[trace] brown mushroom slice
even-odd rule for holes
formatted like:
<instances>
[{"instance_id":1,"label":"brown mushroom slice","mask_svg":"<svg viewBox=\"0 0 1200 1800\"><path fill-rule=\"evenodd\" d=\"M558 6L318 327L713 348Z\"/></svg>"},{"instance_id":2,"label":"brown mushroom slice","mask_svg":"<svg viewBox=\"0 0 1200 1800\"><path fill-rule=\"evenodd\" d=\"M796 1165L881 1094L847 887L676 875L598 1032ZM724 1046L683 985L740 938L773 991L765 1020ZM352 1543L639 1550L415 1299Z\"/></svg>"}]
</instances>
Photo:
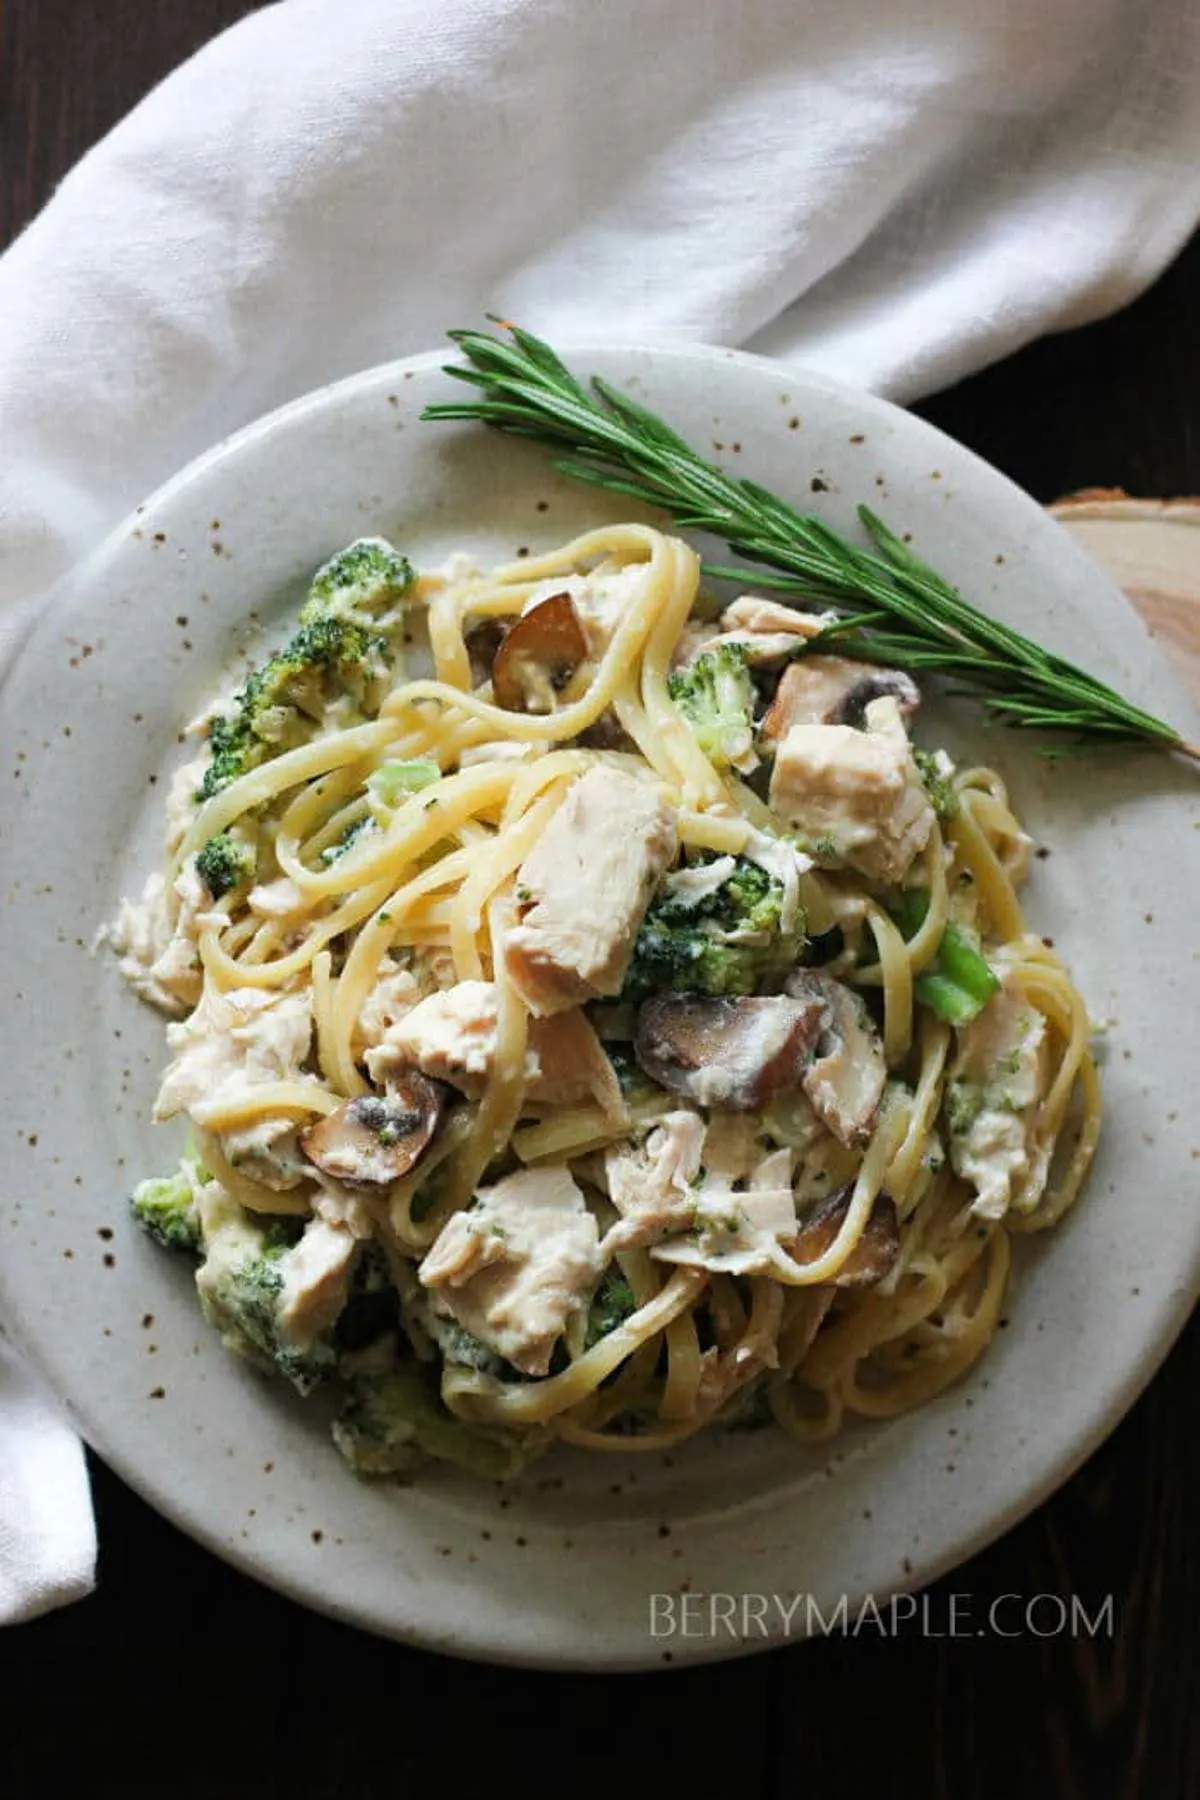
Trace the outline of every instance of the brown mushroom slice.
<instances>
[{"instance_id":1,"label":"brown mushroom slice","mask_svg":"<svg viewBox=\"0 0 1200 1800\"><path fill-rule=\"evenodd\" d=\"M401 1071L382 1097L368 1094L348 1101L301 1134L301 1146L309 1160L331 1178L351 1186L374 1187L388 1185L409 1173L429 1146L442 1118L447 1090L415 1069Z\"/></svg>"},{"instance_id":2,"label":"brown mushroom slice","mask_svg":"<svg viewBox=\"0 0 1200 1800\"><path fill-rule=\"evenodd\" d=\"M464 634L464 642L467 650L472 684L477 687L491 679L495 661L509 629L507 621L501 618L483 617L471 625Z\"/></svg>"},{"instance_id":3,"label":"brown mushroom slice","mask_svg":"<svg viewBox=\"0 0 1200 1800\"><path fill-rule=\"evenodd\" d=\"M635 1041L636 1060L653 1080L702 1106L749 1111L777 1094L796 1088L827 1011L822 1000L782 996L719 998L664 994L646 1002L639 1011Z\"/></svg>"},{"instance_id":4,"label":"brown mushroom slice","mask_svg":"<svg viewBox=\"0 0 1200 1800\"><path fill-rule=\"evenodd\" d=\"M820 1119L844 1146L862 1144L869 1135L881 1102L886 1080L886 1067L881 1040L859 995L820 969L799 969L787 979L786 993L821 1008L821 1021L812 1056L804 1070L800 1085Z\"/></svg>"},{"instance_id":5,"label":"brown mushroom slice","mask_svg":"<svg viewBox=\"0 0 1200 1800\"><path fill-rule=\"evenodd\" d=\"M896 698L902 716L907 717L920 705L920 691L910 677L902 671L839 657L815 654L794 660L782 673L774 697L761 724L761 734L771 742L780 742L794 725L843 724L863 728L866 707L873 701L887 695Z\"/></svg>"},{"instance_id":6,"label":"brown mushroom slice","mask_svg":"<svg viewBox=\"0 0 1200 1800\"><path fill-rule=\"evenodd\" d=\"M854 1248L837 1273L829 1278L830 1287L857 1287L875 1285L891 1271L899 1254L898 1218L894 1202L885 1192L876 1196L866 1224ZM848 1183L820 1203L802 1224L796 1237L788 1247L790 1256L801 1265L814 1263L828 1252L846 1220L855 1185Z\"/></svg>"},{"instance_id":7,"label":"brown mushroom slice","mask_svg":"<svg viewBox=\"0 0 1200 1800\"><path fill-rule=\"evenodd\" d=\"M554 711L556 698L588 655L587 640L569 593L563 592L543 600L516 620L499 645L491 670L496 703L508 710L542 713Z\"/></svg>"}]
</instances>

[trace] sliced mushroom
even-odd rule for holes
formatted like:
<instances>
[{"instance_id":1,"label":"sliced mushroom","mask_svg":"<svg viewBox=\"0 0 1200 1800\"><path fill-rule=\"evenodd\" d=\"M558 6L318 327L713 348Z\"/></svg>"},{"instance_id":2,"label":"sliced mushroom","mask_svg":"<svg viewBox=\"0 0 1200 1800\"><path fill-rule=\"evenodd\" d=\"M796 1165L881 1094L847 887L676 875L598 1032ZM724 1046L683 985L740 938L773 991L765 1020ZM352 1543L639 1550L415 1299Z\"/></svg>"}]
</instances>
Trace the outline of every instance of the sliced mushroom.
<instances>
[{"instance_id":1,"label":"sliced mushroom","mask_svg":"<svg viewBox=\"0 0 1200 1800\"><path fill-rule=\"evenodd\" d=\"M509 628L506 621L499 618L486 617L476 621L465 633L464 640L468 654L472 684L477 687L491 679L495 660Z\"/></svg>"},{"instance_id":2,"label":"sliced mushroom","mask_svg":"<svg viewBox=\"0 0 1200 1800\"><path fill-rule=\"evenodd\" d=\"M829 1130L846 1146L861 1144L868 1137L881 1101L886 1078L886 1068L881 1040L860 997L822 970L806 968L794 971L785 984L789 995L819 1008L821 1016L814 1052L802 1074L801 1086L812 1106Z\"/></svg>"},{"instance_id":3,"label":"sliced mushroom","mask_svg":"<svg viewBox=\"0 0 1200 1800\"><path fill-rule=\"evenodd\" d=\"M767 997L705 998L683 995L662 995L646 1002L639 1011L634 1051L642 1068L655 1082L704 1106L746 1111L799 1084L807 1056L815 1043L828 1009L821 998L774 996Z\"/></svg>"},{"instance_id":4,"label":"sliced mushroom","mask_svg":"<svg viewBox=\"0 0 1200 1800\"><path fill-rule=\"evenodd\" d=\"M828 1285L836 1287L856 1287L876 1284L891 1271L899 1253L898 1219L894 1202L885 1192L876 1197L864 1229L851 1253ZM849 1211L854 1184L848 1183L820 1203L801 1226L797 1236L789 1246L789 1253L800 1265L814 1263L828 1251L835 1241Z\"/></svg>"},{"instance_id":5,"label":"sliced mushroom","mask_svg":"<svg viewBox=\"0 0 1200 1800\"><path fill-rule=\"evenodd\" d=\"M427 1149L439 1125L445 1106L446 1088L414 1069L401 1071L384 1096L363 1096L350 1100L301 1134L300 1144L310 1161L332 1178L351 1186L375 1187L388 1185L410 1172Z\"/></svg>"},{"instance_id":6,"label":"sliced mushroom","mask_svg":"<svg viewBox=\"0 0 1200 1800\"><path fill-rule=\"evenodd\" d=\"M545 599L518 618L500 644L491 670L496 703L508 710L544 713L554 711L556 698L588 655L587 640L569 593L564 592Z\"/></svg>"},{"instance_id":7,"label":"sliced mushroom","mask_svg":"<svg viewBox=\"0 0 1200 1800\"><path fill-rule=\"evenodd\" d=\"M793 726L811 724L846 724L862 729L866 706L887 694L896 698L902 716L908 717L920 703L920 692L912 680L905 672L834 656L812 655L795 660L783 671L772 702L762 722L761 734L771 741L780 741Z\"/></svg>"}]
</instances>

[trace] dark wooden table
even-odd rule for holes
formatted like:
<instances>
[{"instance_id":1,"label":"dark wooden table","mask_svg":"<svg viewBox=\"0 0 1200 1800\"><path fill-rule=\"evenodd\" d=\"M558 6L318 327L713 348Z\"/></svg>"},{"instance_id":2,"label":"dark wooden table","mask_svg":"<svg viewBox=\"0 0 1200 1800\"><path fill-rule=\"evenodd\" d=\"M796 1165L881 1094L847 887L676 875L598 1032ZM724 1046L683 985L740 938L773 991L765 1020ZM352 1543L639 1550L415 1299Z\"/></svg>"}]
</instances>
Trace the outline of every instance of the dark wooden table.
<instances>
[{"instance_id":1,"label":"dark wooden table","mask_svg":"<svg viewBox=\"0 0 1200 1800\"><path fill-rule=\"evenodd\" d=\"M97 1461L92 1463L102 1548L99 1592L85 1603L0 1637L0 1796L15 1800L56 1796L214 1796L218 1800L333 1800L431 1790L452 1800L486 1769L492 1793L561 1794L579 1783L584 1760L621 1793L931 1797L1183 1800L1200 1794L1200 1565L1194 1521L1200 1489L1200 1445L1193 1424L1200 1373L1200 1333L1194 1323L1131 1414L1080 1473L1023 1525L932 1590L933 1617L944 1622L950 1592L970 1593L981 1611L999 1594L1078 1594L1092 1612L1113 1594L1113 1636L934 1637L910 1628L897 1640L831 1638L740 1663L658 1678L542 1676L457 1664L373 1640L303 1611L225 1567L162 1521ZM1035 346L920 408L1045 501L1082 485L1119 485L1150 496L1200 492L1200 240L1142 301L1114 320ZM243 0L0 0L0 246L28 221L72 162L152 85L209 36L251 9Z\"/></svg>"}]
</instances>

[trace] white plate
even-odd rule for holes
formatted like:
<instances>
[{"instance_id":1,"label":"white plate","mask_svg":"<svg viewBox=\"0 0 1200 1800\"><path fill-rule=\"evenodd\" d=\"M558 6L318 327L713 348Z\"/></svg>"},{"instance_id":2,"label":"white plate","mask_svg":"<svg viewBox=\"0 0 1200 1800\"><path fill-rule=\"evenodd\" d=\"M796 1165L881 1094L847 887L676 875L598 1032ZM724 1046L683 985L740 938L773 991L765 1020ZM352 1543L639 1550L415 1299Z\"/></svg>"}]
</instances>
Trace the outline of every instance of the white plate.
<instances>
[{"instance_id":1,"label":"white plate","mask_svg":"<svg viewBox=\"0 0 1200 1800\"><path fill-rule=\"evenodd\" d=\"M97 927L155 859L164 773L177 755L176 736L257 617L281 622L314 566L355 535L383 531L422 564L460 546L499 556L551 543L628 507L553 476L542 451L471 428L419 424L421 405L455 391L432 355L365 374L276 413L191 466L110 540L26 647L2 694L6 750L0 813L6 864L0 973L8 1147L0 1208L0 1308L101 1453L163 1513L241 1568L334 1615L438 1650L536 1665L631 1667L732 1654L763 1642L752 1612L745 1644L727 1632L652 1637L652 1594L812 1595L826 1616L839 1598L914 1589L977 1549L1045 1497L1116 1423L1167 1350L1194 1295L1200 1252L1193 1104L1198 1023L1193 961L1200 862L1194 772L1152 752L1092 756L1052 766L966 705L935 723L1004 771L1049 860L1034 862L1027 914L1065 953L1099 1021L1105 1021L1107 1126L1089 1190L1076 1212L1023 1262L1005 1329L979 1372L927 1410L808 1455L772 1432L703 1440L669 1457L556 1455L507 1493L444 1473L399 1490L357 1483L330 1447L320 1401L302 1403L228 1357L200 1321L185 1268L154 1248L128 1220L123 1197L136 1177L169 1167L177 1144L148 1114L164 1052L161 1021L122 989L109 960L87 953ZM570 360L632 388L699 446L848 530L864 498L977 601L1187 727L1185 696L1122 597L1024 494L932 428L881 401L725 351L582 348Z\"/></svg>"}]
</instances>

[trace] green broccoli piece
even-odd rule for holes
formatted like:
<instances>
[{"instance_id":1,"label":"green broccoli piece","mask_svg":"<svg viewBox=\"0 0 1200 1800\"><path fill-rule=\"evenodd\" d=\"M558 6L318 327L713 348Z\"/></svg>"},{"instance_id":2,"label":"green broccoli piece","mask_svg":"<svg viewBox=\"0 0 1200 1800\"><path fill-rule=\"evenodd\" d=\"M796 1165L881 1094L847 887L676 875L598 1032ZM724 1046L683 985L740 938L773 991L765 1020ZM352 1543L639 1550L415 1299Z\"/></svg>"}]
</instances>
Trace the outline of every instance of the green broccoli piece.
<instances>
[{"instance_id":1,"label":"green broccoli piece","mask_svg":"<svg viewBox=\"0 0 1200 1800\"><path fill-rule=\"evenodd\" d=\"M225 1347L267 1370L280 1373L304 1395L335 1370L337 1355L330 1332L322 1334L301 1349L288 1342L278 1317L285 1273L280 1263L303 1231L303 1221L287 1218L264 1224L228 1199L211 1207L204 1219L205 1260L196 1274L203 1317L219 1332Z\"/></svg>"},{"instance_id":2,"label":"green broccoli piece","mask_svg":"<svg viewBox=\"0 0 1200 1800\"><path fill-rule=\"evenodd\" d=\"M704 753L716 767L734 766L746 760L753 750L755 693L743 648L736 644L721 644L700 653L687 667L669 676L668 693L685 719Z\"/></svg>"},{"instance_id":3,"label":"green broccoli piece","mask_svg":"<svg viewBox=\"0 0 1200 1800\"><path fill-rule=\"evenodd\" d=\"M763 983L780 978L801 960L805 940L803 916L799 914L790 932L781 930L783 886L779 879L748 859L739 857L731 874L715 891L697 900L686 901L663 892L651 902L640 928L622 992L623 1000L638 1002L654 992L671 991L723 995L753 994Z\"/></svg>"},{"instance_id":4,"label":"green broccoli piece","mask_svg":"<svg viewBox=\"0 0 1200 1800\"><path fill-rule=\"evenodd\" d=\"M424 757L385 761L368 778L368 789L383 804L390 807L398 806L406 798L440 779L442 770L434 759Z\"/></svg>"},{"instance_id":5,"label":"green broccoli piece","mask_svg":"<svg viewBox=\"0 0 1200 1800\"><path fill-rule=\"evenodd\" d=\"M299 616L302 625L327 617L348 619L370 625L404 599L416 578L411 564L383 538L358 539L323 565L312 580L307 600Z\"/></svg>"},{"instance_id":6,"label":"green broccoli piece","mask_svg":"<svg viewBox=\"0 0 1200 1800\"><path fill-rule=\"evenodd\" d=\"M196 869L213 899L218 900L226 893L253 881L258 856L253 845L229 832L221 832L210 837L196 856Z\"/></svg>"},{"instance_id":7,"label":"green broccoli piece","mask_svg":"<svg viewBox=\"0 0 1200 1800\"><path fill-rule=\"evenodd\" d=\"M923 788L939 820L948 821L957 816L960 805L959 796L953 784L954 769L943 753L914 748L913 755Z\"/></svg>"},{"instance_id":8,"label":"green broccoli piece","mask_svg":"<svg viewBox=\"0 0 1200 1800\"><path fill-rule=\"evenodd\" d=\"M201 1173L184 1161L174 1175L142 1180L130 1196L130 1207L137 1221L156 1242L167 1248L199 1253L202 1247L200 1224L194 1198L194 1180Z\"/></svg>"},{"instance_id":9,"label":"green broccoli piece","mask_svg":"<svg viewBox=\"0 0 1200 1800\"><path fill-rule=\"evenodd\" d=\"M637 1304L632 1288L616 1263L612 1263L605 1271L592 1299L588 1315L584 1347L588 1349L615 1329L637 1310Z\"/></svg>"},{"instance_id":10,"label":"green broccoli piece","mask_svg":"<svg viewBox=\"0 0 1200 1800\"><path fill-rule=\"evenodd\" d=\"M345 1404L333 1427L334 1443L353 1470L362 1476L382 1476L409 1473L428 1457L453 1463L477 1475L504 1481L519 1473L540 1441L534 1434L518 1434L467 1425L444 1409L430 1366L408 1361L382 1372L357 1374L349 1381Z\"/></svg>"},{"instance_id":11,"label":"green broccoli piece","mask_svg":"<svg viewBox=\"0 0 1200 1800\"><path fill-rule=\"evenodd\" d=\"M391 654L386 639L350 619L328 615L303 623L284 646L246 679L227 712L213 719L209 727L210 760L198 794L203 801L233 780L272 757L308 741L327 704L344 692L362 706L368 701L370 685L385 673Z\"/></svg>"}]
</instances>

